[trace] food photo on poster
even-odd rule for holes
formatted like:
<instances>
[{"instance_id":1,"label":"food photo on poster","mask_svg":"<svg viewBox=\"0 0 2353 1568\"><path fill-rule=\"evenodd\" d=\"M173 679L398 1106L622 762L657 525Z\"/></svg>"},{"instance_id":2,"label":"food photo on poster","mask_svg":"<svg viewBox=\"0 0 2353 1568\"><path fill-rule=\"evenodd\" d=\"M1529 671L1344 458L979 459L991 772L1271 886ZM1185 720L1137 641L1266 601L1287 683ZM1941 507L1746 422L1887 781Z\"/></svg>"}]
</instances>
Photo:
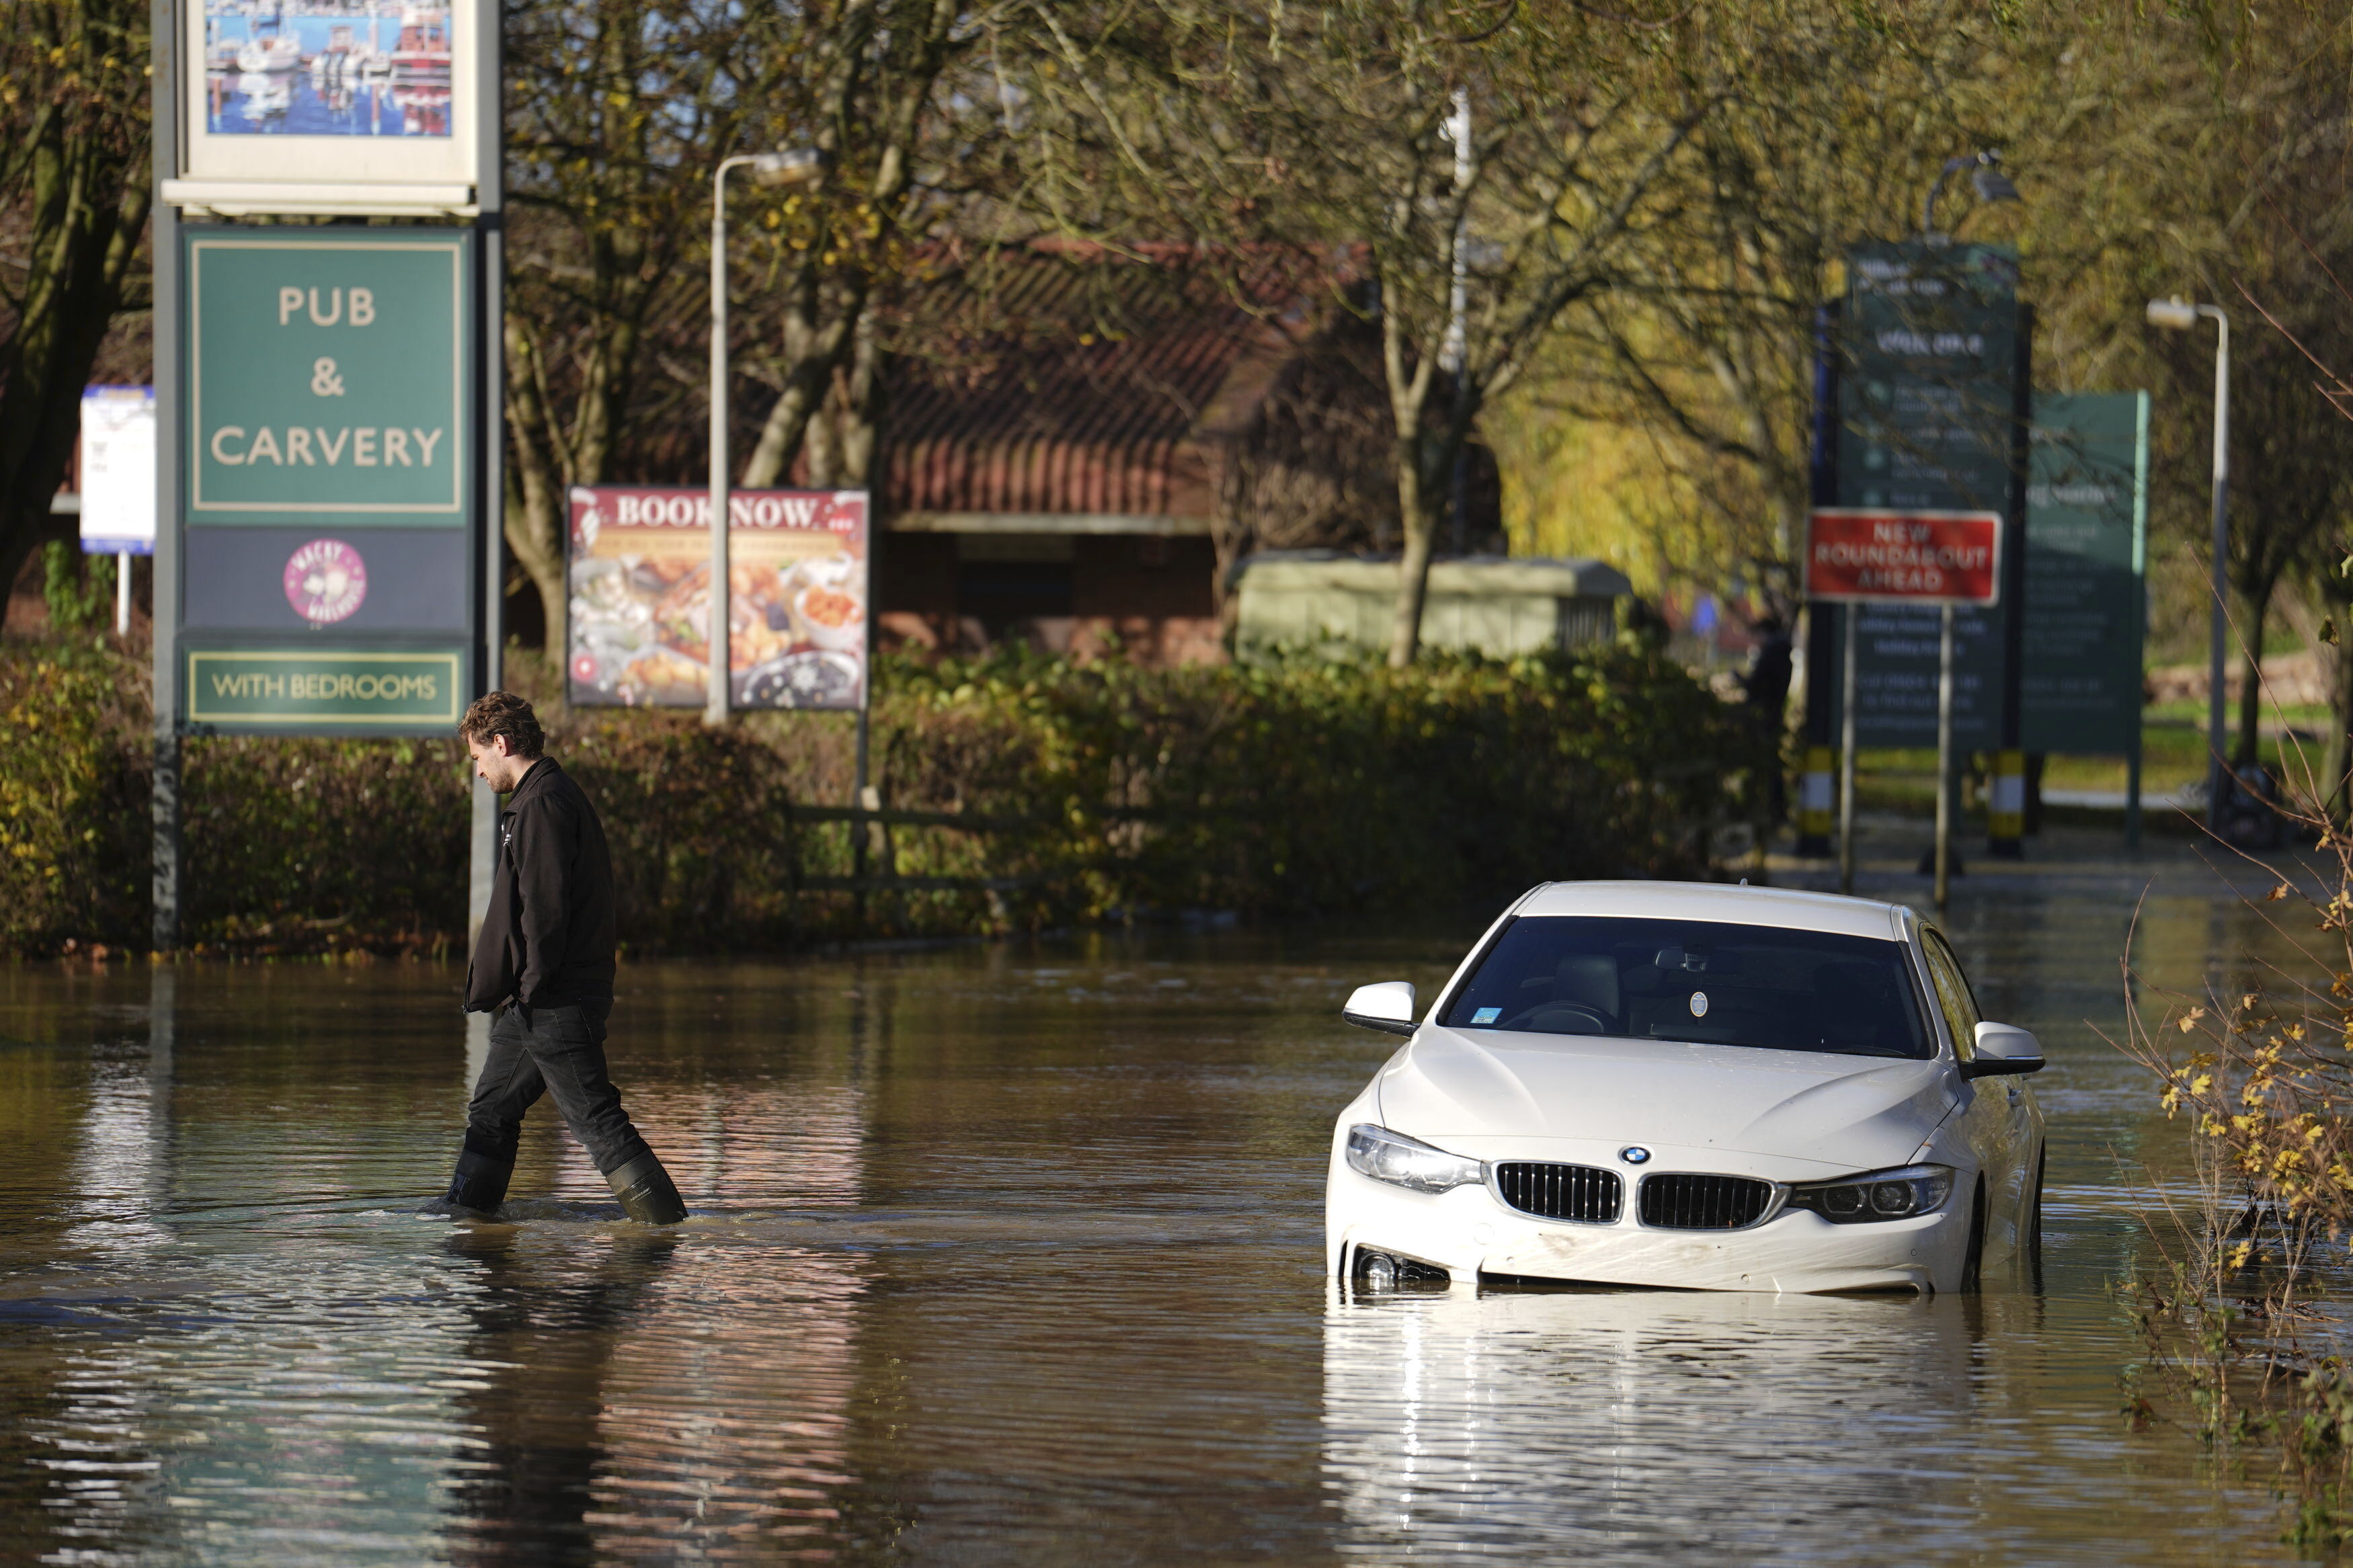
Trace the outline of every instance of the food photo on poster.
<instances>
[{"instance_id":1,"label":"food photo on poster","mask_svg":"<svg viewBox=\"0 0 2353 1568\"><path fill-rule=\"evenodd\" d=\"M704 490L661 487L576 487L570 492L568 690L575 705L702 707L707 698L710 619L709 498ZM729 665L733 705L743 708L856 710L865 700L868 601L868 497L863 491L754 490L730 496Z\"/></svg>"},{"instance_id":2,"label":"food photo on poster","mask_svg":"<svg viewBox=\"0 0 2353 1568\"><path fill-rule=\"evenodd\" d=\"M206 0L204 10L204 128L215 134L445 138L451 134L452 58L450 15L445 5L403 0Z\"/></svg>"}]
</instances>

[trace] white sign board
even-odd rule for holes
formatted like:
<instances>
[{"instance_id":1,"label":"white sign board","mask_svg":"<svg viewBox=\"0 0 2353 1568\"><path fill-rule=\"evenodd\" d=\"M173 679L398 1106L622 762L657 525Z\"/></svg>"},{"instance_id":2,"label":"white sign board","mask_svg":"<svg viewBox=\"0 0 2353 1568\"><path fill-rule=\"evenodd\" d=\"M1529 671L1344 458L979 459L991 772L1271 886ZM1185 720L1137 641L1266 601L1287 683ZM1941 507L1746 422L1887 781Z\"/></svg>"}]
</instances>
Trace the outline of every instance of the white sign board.
<instances>
[{"instance_id":1,"label":"white sign board","mask_svg":"<svg viewBox=\"0 0 2353 1568\"><path fill-rule=\"evenodd\" d=\"M155 401L153 388L145 386L95 386L85 389L81 408L80 499L79 529L82 551L87 553L152 553L155 545L157 508Z\"/></svg>"},{"instance_id":2,"label":"white sign board","mask_svg":"<svg viewBox=\"0 0 2353 1568\"><path fill-rule=\"evenodd\" d=\"M484 0L182 0L183 32L177 55L183 121L179 177L165 180L164 201L233 216L253 212L463 211L473 200L480 122L476 91Z\"/></svg>"}]
</instances>

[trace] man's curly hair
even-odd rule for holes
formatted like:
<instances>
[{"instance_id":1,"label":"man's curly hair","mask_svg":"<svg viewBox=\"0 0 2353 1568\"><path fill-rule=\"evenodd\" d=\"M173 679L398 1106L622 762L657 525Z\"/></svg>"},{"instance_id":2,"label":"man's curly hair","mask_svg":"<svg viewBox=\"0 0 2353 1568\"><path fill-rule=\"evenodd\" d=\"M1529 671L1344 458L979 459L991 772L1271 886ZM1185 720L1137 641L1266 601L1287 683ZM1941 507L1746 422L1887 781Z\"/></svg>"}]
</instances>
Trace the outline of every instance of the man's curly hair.
<instances>
[{"instance_id":1,"label":"man's curly hair","mask_svg":"<svg viewBox=\"0 0 2353 1568\"><path fill-rule=\"evenodd\" d=\"M542 754L545 736L529 701L519 695L501 690L490 692L473 701L459 723L459 734L468 743L485 743L501 735L508 739L510 753L519 757L536 757Z\"/></svg>"}]
</instances>

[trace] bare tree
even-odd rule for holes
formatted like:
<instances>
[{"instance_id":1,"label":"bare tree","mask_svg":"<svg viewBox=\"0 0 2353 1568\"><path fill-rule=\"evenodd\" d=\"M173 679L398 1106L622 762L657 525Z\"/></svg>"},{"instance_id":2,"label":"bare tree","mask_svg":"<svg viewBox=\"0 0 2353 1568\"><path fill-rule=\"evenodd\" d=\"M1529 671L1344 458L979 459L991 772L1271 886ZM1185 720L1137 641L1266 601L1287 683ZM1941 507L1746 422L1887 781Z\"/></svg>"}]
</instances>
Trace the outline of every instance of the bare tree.
<instances>
[{"instance_id":1,"label":"bare tree","mask_svg":"<svg viewBox=\"0 0 2353 1568\"><path fill-rule=\"evenodd\" d=\"M2342 534L2348 502L2353 502L2353 426L2314 389L2310 365L2282 332L2249 333L2233 345L2229 578L2244 611L2237 630L2242 645L2242 682L2232 765L2244 766L2257 760L2265 693L2260 663L2278 585ZM2276 276L2247 286L2281 324L2337 363L2353 363L2353 338L2342 326L2348 301L2333 290ZM2205 363L2195 363L2189 344L2168 345L2168 356L2180 380L2211 385L2211 345Z\"/></svg>"},{"instance_id":2,"label":"bare tree","mask_svg":"<svg viewBox=\"0 0 2353 1568\"><path fill-rule=\"evenodd\" d=\"M1265 245L1352 258L1374 284L1404 551L1388 658L1402 666L1416 655L1428 570L1457 468L1482 407L1520 382L1563 313L1614 286L1621 258L1650 221L1670 165L1724 95L1725 65L1695 9L1606 12L1558 5L1369 0L1303 7L1240 0L1166 0L1092 19L1088 29L1044 6L1036 53L1022 62L1029 199L1058 226L1119 240L1143 227L1223 246L1239 258Z\"/></svg>"},{"instance_id":3,"label":"bare tree","mask_svg":"<svg viewBox=\"0 0 2353 1568\"><path fill-rule=\"evenodd\" d=\"M833 165L824 189L786 204L767 235L762 290L770 309L750 312L767 344L746 354L750 370L776 387L741 482L754 488L776 483L806 448L808 480L820 487L867 483L877 436L883 344L871 306L906 266L910 246L923 236L923 221L968 176L954 165L963 157L985 165L986 154L955 131L975 129L985 141L995 129L992 116L944 91L944 78L1000 19L994 6L975 13L951 0L850 0L833 13L812 12L804 48L817 89L798 130ZM796 134L795 125L771 119L767 134L780 142Z\"/></svg>"},{"instance_id":4,"label":"bare tree","mask_svg":"<svg viewBox=\"0 0 2353 1568\"><path fill-rule=\"evenodd\" d=\"M148 121L149 8L138 0L11 0L0 52L0 595L14 581L26 556L56 529L49 502L64 478L78 436L80 395L117 312L144 307L147 281L142 243L151 201L152 170Z\"/></svg>"},{"instance_id":5,"label":"bare tree","mask_svg":"<svg viewBox=\"0 0 2353 1568\"><path fill-rule=\"evenodd\" d=\"M2204 89L2174 128L2195 136L2203 156L2170 162L2156 199L2139 210L2148 258L2123 277L2127 301L2176 292L2224 302L2241 326L2232 341L2228 577L2238 605L2242 681L2232 765L2257 760L2265 699L2260 663L2276 593L2284 578L2343 558L2347 511L2353 500L2353 403L2337 375L2352 365L2353 172L2353 46L2339 19L2290 7L2236 18L2232 30L2214 37L2177 25L2174 47L2153 60L2147 50L2127 68L2145 84L2170 78ZM2210 336L2152 332L2134 323L2173 418L2158 422L2154 455L2157 495L2178 529L2203 548L2208 514L2213 343ZM2318 792L2326 799L2343 776Z\"/></svg>"},{"instance_id":6,"label":"bare tree","mask_svg":"<svg viewBox=\"0 0 2353 1568\"><path fill-rule=\"evenodd\" d=\"M509 17L513 293L508 316L508 426L515 457L506 537L546 605L552 647L563 639L565 490L626 471L638 479L703 477L697 424L706 396L708 218L712 170L731 153L810 147L826 154L830 171L820 187L772 193L747 182L732 198L734 272L744 291L731 310L731 366L754 386L732 404L737 424L730 449L749 452L739 483L776 484L807 448L807 478L824 486L865 482L877 438L884 342L869 306L898 279L933 209L988 173L994 116L948 87L952 70L997 14L933 0L858 0L786 8L738 7L717 0L666 0L652 9L611 0L521 0Z\"/></svg>"},{"instance_id":7,"label":"bare tree","mask_svg":"<svg viewBox=\"0 0 2353 1568\"><path fill-rule=\"evenodd\" d=\"M710 168L733 146L745 101L772 90L785 65L747 31L741 11L718 0L670 0L649 8L635 0L523 0L507 17L512 286L504 329L511 487L503 520L507 542L541 595L553 649L564 647L566 489L607 479L643 427L661 422L660 388L645 384L649 340L681 331L701 299L699 261Z\"/></svg>"},{"instance_id":8,"label":"bare tree","mask_svg":"<svg viewBox=\"0 0 2353 1568\"><path fill-rule=\"evenodd\" d=\"M1783 0L1729 9L1715 18L1717 49L1738 59L1737 70L1678 86L1673 102L1722 85L1716 111L1699 121L1661 194L1659 219L1638 229L1619 253L1614 288L1590 294L1565 318L1535 397L1576 417L1625 426L1648 437L1656 466L1688 500L1675 522L1654 535L1665 572L1722 588L1736 580L1762 592L1775 614L1790 616L1802 596L1793 571L1807 517L1819 312L1839 289L1844 250L1857 240L1903 238L1916 230L1922 194L1952 152L2001 142L2001 121L1965 91L1989 70L2014 64L2014 44L1986 18L1951 5L1905 0ZM1948 228L1978 217L1964 189L1947 208ZM1889 114L1890 102L1915 105L1912 113Z\"/></svg>"}]
</instances>

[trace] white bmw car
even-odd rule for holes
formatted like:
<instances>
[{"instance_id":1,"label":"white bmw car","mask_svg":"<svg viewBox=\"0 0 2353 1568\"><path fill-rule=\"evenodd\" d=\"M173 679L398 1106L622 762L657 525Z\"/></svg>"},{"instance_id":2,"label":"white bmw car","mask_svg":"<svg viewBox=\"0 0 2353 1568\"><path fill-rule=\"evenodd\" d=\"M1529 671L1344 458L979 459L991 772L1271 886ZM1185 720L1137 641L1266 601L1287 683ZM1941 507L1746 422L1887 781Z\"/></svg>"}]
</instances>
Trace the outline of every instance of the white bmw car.
<instances>
[{"instance_id":1,"label":"white bmw car","mask_svg":"<svg viewBox=\"0 0 2353 1568\"><path fill-rule=\"evenodd\" d=\"M1327 1264L1335 1279L1359 1290L1495 1278L1741 1291L1972 1290L1989 1270L2036 1263L2044 1137L2042 1114L2022 1079L2044 1064L2028 1031L1984 1020L1945 937L1904 906L1769 889L1657 881L1544 884L1520 898L1487 931L1418 1022L1411 984L1394 981L1357 988L1344 1012L1349 1022L1409 1037L1336 1121L1327 1181Z\"/></svg>"}]
</instances>

